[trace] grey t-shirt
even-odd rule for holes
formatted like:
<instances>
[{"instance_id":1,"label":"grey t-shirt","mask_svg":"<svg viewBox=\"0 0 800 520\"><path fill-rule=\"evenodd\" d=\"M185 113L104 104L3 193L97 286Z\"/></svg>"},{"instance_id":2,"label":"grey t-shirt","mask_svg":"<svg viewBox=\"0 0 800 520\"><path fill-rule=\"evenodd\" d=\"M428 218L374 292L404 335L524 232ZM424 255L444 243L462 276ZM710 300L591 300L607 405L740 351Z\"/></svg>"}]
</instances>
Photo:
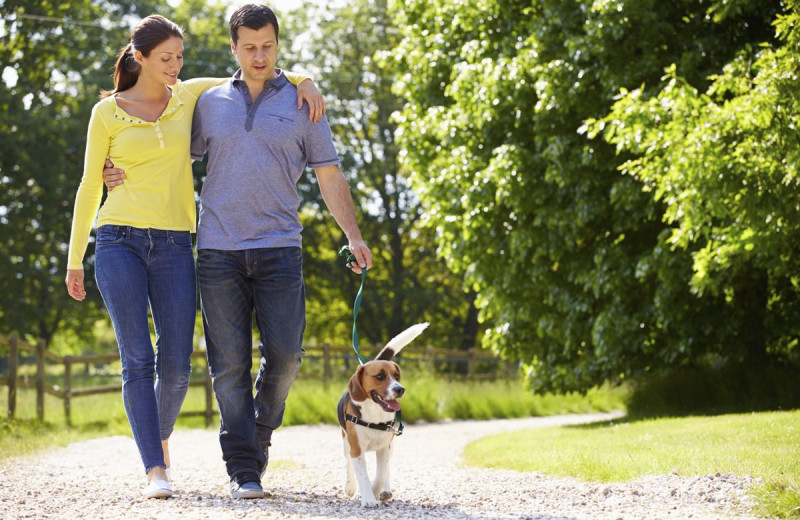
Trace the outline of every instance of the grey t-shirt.
<instances>
[{"instance_id":1,"label":"grey t-shirt","mask_svg":"<svg viewBox=\"0 0 800 520\"><path fill-rule=\"evenodd\" d=\"M191 151L192 158L198 160L208 153L207 175L201 193L197 248L229 250L301 246L301 226L298 214L300 199L296 186L306 166L313 168L339 164L340 160L334 147L328 122L324 116L317 125L310 121L308 104L297 110L296 89L277 68L277 77L265 83L264 91L253 103L239 70L229 83L211 89L201 96L196 105L193 123Z\"/></svg>"}]
</instances>

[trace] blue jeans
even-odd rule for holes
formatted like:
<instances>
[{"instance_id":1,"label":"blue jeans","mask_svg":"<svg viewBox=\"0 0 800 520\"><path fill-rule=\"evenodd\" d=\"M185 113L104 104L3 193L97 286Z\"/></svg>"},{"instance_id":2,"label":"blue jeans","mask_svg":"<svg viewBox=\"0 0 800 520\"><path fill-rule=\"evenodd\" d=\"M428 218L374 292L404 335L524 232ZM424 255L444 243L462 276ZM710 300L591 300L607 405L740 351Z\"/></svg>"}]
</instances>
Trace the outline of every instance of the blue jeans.
<instances>
[{"instance_id":1,"label":"blue jeans","mask_svg":"<svg viewBox=\"0 0 800 520\"><path fill-rule=\"evenodd\" d=\"M304 353L302 345L305 322L305 289L302 271L302 253L298 247L228 251L199 249L197 263L203 321L209 366L220 415L219 439L227 471L234 482L258 481L258 476L267 462L258 442L268 441L272 433L282 422L287 395L300 367ZM253 339L253 312L261 341L261 355L258 375L254 387L251 375Z\"/></svg>"},{"instance_id":2,"label":"blue jeans","mask_svg":"<svg viewBox=\"0 0 800 520\"><path fill-rule=\"evenodd\" d=\"M190 232L134 228L129 226L103 225L97 231L95 277L112 321L119 349L122 368L122 393L125 410L146 472L157 466L165 467L161 441L170 436L188 388L197 306L196 276ZM152 315L156 338L156 353L152 344L148 316L148 304Z\"/></svg>"}]
</instances>

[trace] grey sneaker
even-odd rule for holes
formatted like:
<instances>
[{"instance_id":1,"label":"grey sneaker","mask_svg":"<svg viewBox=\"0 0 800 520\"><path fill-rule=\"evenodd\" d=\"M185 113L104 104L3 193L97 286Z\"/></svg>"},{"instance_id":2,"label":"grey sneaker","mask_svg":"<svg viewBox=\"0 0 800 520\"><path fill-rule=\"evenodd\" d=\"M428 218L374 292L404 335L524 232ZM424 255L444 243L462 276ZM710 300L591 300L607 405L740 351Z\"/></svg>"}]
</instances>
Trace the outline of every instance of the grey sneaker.
<instances>
[{"instance_id":1,"label":"grey sneaker","mask_svg":"<svg viewBox=\"0 0 800 520\"><path fill-rule=\"evenodd\" d=\"M269 460L269 446L271 445L270 441L260 441L259 445L266 458L264 466L260 472L260 478L263 478L266 472Z\"/></svg>"},{"instance_id":2,"label":"grey sneaker","mask_svg":"<svg viewBox=\"0 0 800 520\"><path fill-rule=\"evenodd\" d=\"M235 499L247 499L264 498L264 492L260 484L256 482L247 482L240 485L235 482L231 482L231 496Z\"/></svg>"}]
</instances>

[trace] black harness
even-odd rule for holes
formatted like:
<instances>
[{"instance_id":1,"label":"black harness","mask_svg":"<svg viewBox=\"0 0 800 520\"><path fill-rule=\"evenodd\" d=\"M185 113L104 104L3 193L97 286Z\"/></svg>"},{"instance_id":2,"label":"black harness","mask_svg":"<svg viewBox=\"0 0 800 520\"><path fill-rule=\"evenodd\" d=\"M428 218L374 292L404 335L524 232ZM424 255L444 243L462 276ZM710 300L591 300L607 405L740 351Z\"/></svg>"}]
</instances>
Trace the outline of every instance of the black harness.
<instances>
[{"instance_id":1,"label":"black harness","mask_svg":"<svg viewBox=\"0 0 800 520\"><path fill-rule=\"evenodd\" d=\"M367 427L372 429L390 432L397 436L401 435L403 430L403 425L401 422L398 429L393 428L395 421L384 422L380 423L373 423L367 422L355 416L345 413L344 418L347 422L351 422L358 425Z\"/></svg>"},{"instance_id":2,"label":"black harness","mask_svg":"<svg viewBox=\"0 0 800 520\"><path fill-rule=\"evenodd\" d=\"M402 421L396 419L392 421L377 423L372 423L365 421L358 417L344 412L345 403L350 402L349 392L346 392L339 401L337 408L337 413L340 426L345 429L345 422L350 422L357 425L362 426L381 431L389 432L397 436L402 434L404 427ZM399 427L395 430L394 424L399 421Z\"/></svg>"}]
</instances>

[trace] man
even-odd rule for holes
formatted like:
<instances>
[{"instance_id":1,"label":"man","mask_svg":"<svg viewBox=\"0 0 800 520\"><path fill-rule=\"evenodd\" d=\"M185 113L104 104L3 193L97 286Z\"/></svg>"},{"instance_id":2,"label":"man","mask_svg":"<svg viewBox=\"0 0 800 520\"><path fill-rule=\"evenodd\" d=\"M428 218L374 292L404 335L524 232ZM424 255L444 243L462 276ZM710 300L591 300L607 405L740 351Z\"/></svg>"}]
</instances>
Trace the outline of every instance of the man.
<instances>
[{"instance_id":1,"label":"man","mask_svg":"<svg viewBox=\"0 0 800 520\"><path fill-rule=\"evenodd\" d=\"M372 266L372 255L360 233L349 188L341 170L325 116L316 124L309 121L308 107L297 111L296 89L277 68L279 24L275 15L268 7L249 4L233 13L229 22L232 52L241 67L227 84L210 89L198 100L193 121L192 157L199 160L208 152L207 176L201 194L197 267L209 366L220 413L220 442L234 498L263 498L260 479L266 468L272 431L280 426L289 390L303 358L302 338L305 325L305 290L302 272L301 229L298 213L300 198L295 186L307 165L314 169L325 203L348 238L351 253L356 257L355 273ZM252 360L252 318L254 311L261 341L261 357L254 398L250 372Z\"/></svg>"},{"instance_id":2,"label":"man","mask_svg":"<svg viewBox=\"0 0 800 520\"><path fill-rule=\"evenodd\" d=\"M198 274L209 365L221 417L220 442L235 499L263 497L260 481L268 461L268 448L273 430L281 426L287 394L300 366L303 354L302 339L305 326L305 292L302 272L301 227L298 214L300 199L296 186L306 166L314 168L325 203L348 238L350 247L357 261L356 272L371 266L373 256L361 237L349 188L343 175L325 116L316 125L309 122L307 113L299 114L296 108L296 90L277 68L279 26L275 14L268 7L248 4L234 12L230 20L231 51L241 66L230 83L210 90L199 99L195 112L192 141L192 157L199 160L208 152L208 174L203 187L198 232ZM252 341L251 329L253 310L261 339L261 359L254 399L250 374Z\"/></svg>"}]
</instances>

